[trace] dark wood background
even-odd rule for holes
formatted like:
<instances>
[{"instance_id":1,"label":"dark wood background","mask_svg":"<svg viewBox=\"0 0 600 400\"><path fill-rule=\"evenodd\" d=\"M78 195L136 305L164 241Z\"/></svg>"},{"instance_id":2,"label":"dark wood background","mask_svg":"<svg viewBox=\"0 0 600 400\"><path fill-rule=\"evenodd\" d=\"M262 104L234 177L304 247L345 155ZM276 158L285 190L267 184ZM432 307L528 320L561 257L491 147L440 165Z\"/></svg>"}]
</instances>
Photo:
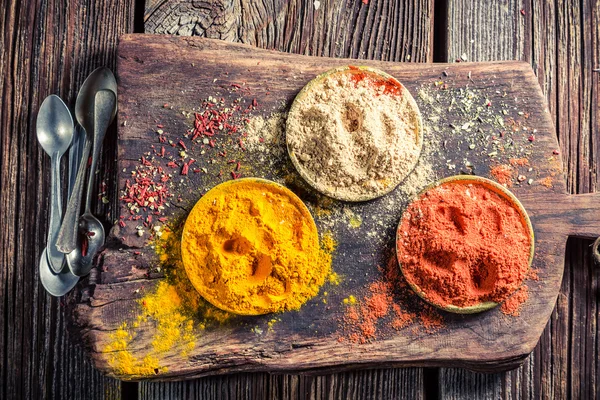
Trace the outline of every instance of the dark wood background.
<instances>
[{"instance_id":1,"label":"dark wood background","mask_svg":"<svg viewBox=\"0 0 600 400\"><path fill-rule=\"evenodd\" d=\"M567 188L572 193L596 192L599 183L600 153L598 90L600 45L600 1L594 0L371 0L366 5L360 0L321 0L317 11L313 1L185 0L92 0L2 0L0 10L0 141L0 302L0 399L24 398L87 399L101 398L150 399L179 398L423 398L464 399L487 398L600 398L598 269L592 263L589 241L571 239L568 243L563 284L555 310L538 346L522 367L509 373L486 375L458 369L382 369L316 376L245 374L206 378L187 382L126 384L104 377L90 366L81 349L68 338L60 299L51 298L42 290L37 271L39 252L45 242L49 176L49 161L35 139L35 119L40 102L50 93L60 94L72 107L77 89L90 71L103 64L114 68L117 37L126 32L192 34L248 43L259 47L304 54L417 62L432 61L521 59L530 62L546 95L557 130L567 174ZM101 177L113 183L115 130L107 138ZM111 217L117 201L116 189L110 185L110 204L97 206L97 212Z\"/></svg>"}]
</instances>

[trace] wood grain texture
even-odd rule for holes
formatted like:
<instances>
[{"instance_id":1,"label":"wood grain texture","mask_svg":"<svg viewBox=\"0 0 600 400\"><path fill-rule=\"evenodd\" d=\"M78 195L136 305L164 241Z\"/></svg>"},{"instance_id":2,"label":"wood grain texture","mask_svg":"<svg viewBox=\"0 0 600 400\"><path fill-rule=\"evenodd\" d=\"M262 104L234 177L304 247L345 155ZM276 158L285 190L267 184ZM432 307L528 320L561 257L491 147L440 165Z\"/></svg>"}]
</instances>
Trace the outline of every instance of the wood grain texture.
<instances>
[{"instance_id":1,"label":"wood grain texture","mask_svg":"<svg viewBox=\"0 0 600 400\"><path fill-rule=\"evenodd\" d=\"M35 123L38 107L46 96L53 93L58 94L73 106L77 89L89 72L99 65L114 66L117 35L131 30L133 4L129 1L3 1L0 16L0 124L2 132L0 146L0 209L2 213L0 225L0 297L2 304L0 314L0 398L7 399L65 399L120 398L120 383L101 374L91 366L80 347L76 347L66 332L66 321L61 300L50 297L39 282L38 260L45 243L50 178L49 159L36 141ZM109 160L114 161L114 130L112 136L113 147L107 150ZM101 214L105 215L113 208L100 208Z\"/></svg>"},{"instance_id":2,"label":"wood grain texture","mask_svg":"<svg viewBox=\"0 0 600 400\"><path fill-rule=\"evenodd\" d=\"M449 5L449 58L453 59L465 52L469 60L486 61L501 58L522 59L531 63L546 97L556 126L566 171L568 191L572 193L584 193L597 191L599 182L600 158L600 139L598 127L598 74L591 70L598 67L599 55L598 42L600 35L598 28L599 6L598 1L515 1L503 2L501 7L489 7L489 2L470 2L450 0ZM562 288L550 322L533 354L523 367L516 371L498 375L491 381L489 376L458 370L442 370L440 381L443 396L450 398L487 398L497 394L506 398L592 398L600 396L600 370L597 365L598 349L598 270L591 261L590 241L570 240L568 244ZM482 38L481 32L489 32L487 36L495 39L493 43ZM464 11L467 7L475 11L469 13Z\"/></svg>"},{"instance_id":3,"label":"wood grain texture","mask_svg":"<svg viewBox=\"0 0 600 400\"><path fill-rule=\"evenodd\" d=\"M337 321L344 307L336 301L324 308L305 307L294 315L282 314L281 318L294 318L295 324L282 322L279 329L259 339L250 330L225 328L207 331L196 337L197 345L187 363L181 363L176 349L165 355L162 364L170 369L149 379L173 379L236 371L297 371L316 372L382 365L459 365L486 370L515 368L534 347L551 311L561 282L564 248L567 236L583 223L592 235L600 231L600 225L592 218L600 209L600 204L592 197L581 200L566 195L559 159L547 160L558 144L536 80L526 63L422 65L364 62L369 65L383 69L400 79L412 93L417 93L425 81L432 83L447 71L449 84L458 90L467 86L483 94L494 104L505 102L507 109L524 111L528 124L537 128L535 144L530 146L529 160L539 177L554 176L551 189L540 184L515 186L512 190L521 200L530 214L536 234L536 256L533 267L540 270L540 281L530 285L532 300L524 306L521 317L508 321L497 310L474 317L445 316L448 327L436 336L406 331L358 348L339 343L328 327L317 331L301 327L322 326L322 321ZM339 60L298 56L264 51L220 41L156 36L129 35L122 38L119 47L120 118L127 118L127 127L119 127L119 184L122 188L130 175L128 170L142 155L155 122L146 116L155 115L165 102L186 110L199 103L198 93L212 93L221 83L214 84L213 75L225 82L245 81L250 87L261 88L268 79L268 96L260 90L252 94L267 111L284 100L288 104L311 77L340 64ZM143 242L136 239L134 222L112 232L120 241L105 253L102 269L91 275L89 297L74 307L74 320L100 369L113 373L102 350L109 340L109 331L119 326L127 316L135 315L136 289L143 286L148 290L157 282L144 277L144 271L155 261L147 251L135 258L135 268L131 267L133 253ZM377 271L370 270L383 257L382 246L374 246L371 240L340 231L340 248L334 260L333 269L350 278L343 288L345 293L359 290L360 286L377 278ZM462 158L465 154L457 150L469 134L456 135L443 127L436 135L443 148L437 148L431 161L435 171L444 170L448 158ZM143 355L147 349L151 326L146 325L138 330L133 347ZM469 155L479 174L486 175L489 169L488 150ZM377 200L355 209L363 215L375 215L379 207ZM181 193L183 210L196 202L198 196L184 189ZM168 116L173 125L185 129L185 118L177 110ZM462 114L456 110L441 116L440 120L455 124ZM189 177L192 187L202 187L207 184L201 174ZM418 101L425 120L429 120L433 108ZM178 54L177 60L158 60L164 52ZM528 134L519 128L517 140L527 141ZM178 206L171 217L176 219L183 211ZM300 196L310 204L311 196L306 192ZM392 216L388 226L395 227L396 216ZM272 171L264 177L282 178ZM254 162L252 153L247 153L247 162ZM121 215L129 212L122 204ZM126 380L137 376L119 375ZM215 346L215 337L224 337ZM395 196L394 201L408 201Z\"/></svg>"},{"instance_id":4,"label":"wood grain texture","mask_svg":"<svg viewBox=\"0 0 600 400\"><path fill-rule=\"evenodd\" d=\"M371 0L366 6L361 0L322 0L317 8L314 1L294 0L290 1L274 0L255 2L240 0L193 1L188 0L146 0L145 31L149 33L170 34L185 36L199 36L249 44L263 48L308 55L394 61L428 62L432 60L432 38L433 0Z\"/></svg>"},{"instance_id":5,"label":"wood grain texture","mask_svg":"<svg viewBox=\"0 0 600 400\"><path fill-rule=\"evenodd\" d=\"M395 369L389 368L347 372L323 375L274 375L257 373L247 374L239 374L217 377L211 377L181 382L148 382L140 383L140 399L242 399L347 399L423 399L423 383L419 369L413 368Z\"/></svg>"}]
</instances>

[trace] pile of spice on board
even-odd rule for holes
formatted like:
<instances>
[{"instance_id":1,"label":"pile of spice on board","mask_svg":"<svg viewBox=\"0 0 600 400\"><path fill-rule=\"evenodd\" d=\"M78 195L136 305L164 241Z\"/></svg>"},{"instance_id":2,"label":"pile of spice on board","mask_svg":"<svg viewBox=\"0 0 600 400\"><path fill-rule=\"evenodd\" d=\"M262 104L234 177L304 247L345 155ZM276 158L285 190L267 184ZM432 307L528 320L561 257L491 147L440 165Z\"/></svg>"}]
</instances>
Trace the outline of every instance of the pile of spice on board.
<instances>
[{"instance_id":1,"label":"pile of spice on board","mask_svg":"<svg viewBox=\"0 0 600 400\"><path fill-rule=\"evenodd\" d=\"M445 326L444 318L440 312L433 307L425 303L413 293L400 272L396 256L395 253L389 257L386 265L379 269L380 277L366 286L359 294L349 296L342 301L346 311L339 322L339 332L338 341L342 343L346 342L352 344L365 344L394 335L398 331L409 328L411 333L416 334L420 331L430 334L436 333Z\"/></svg>"},{"instance_id":2,"label":"pile of spice on board","mask_svg":"<svg viewBox=\"0 0 600 400\"><path fill-rule=\"evenodd\" d=\"M318 190L339 199L350 200L378 197L393 188L407 176L417 163L422 144L422 127L420 114L409 92L393 78L387 78L377 73L350 68L351 69L334 70L312 81L299 94L292 105L288 117L286 129L286 138L291 157L296 160L300 173Z\"/></svg>"},{"instance_id":3,"label":"pile of spice on board","mask_svg":"<svg viewBox=\"0 0 600 400\"><path fill-rule=\"evenodd\" d=\"M464 307L490 301L500 303L520 288L527 274L532 244L529 230L520 211L510 202L479 182L459 182L446 182L428 190L409 206L404 214L398 229L397 250L403 273L408 281L420 289L422 295L428 302L441 307L451 306Z\"/></svg>"}]
</instances>

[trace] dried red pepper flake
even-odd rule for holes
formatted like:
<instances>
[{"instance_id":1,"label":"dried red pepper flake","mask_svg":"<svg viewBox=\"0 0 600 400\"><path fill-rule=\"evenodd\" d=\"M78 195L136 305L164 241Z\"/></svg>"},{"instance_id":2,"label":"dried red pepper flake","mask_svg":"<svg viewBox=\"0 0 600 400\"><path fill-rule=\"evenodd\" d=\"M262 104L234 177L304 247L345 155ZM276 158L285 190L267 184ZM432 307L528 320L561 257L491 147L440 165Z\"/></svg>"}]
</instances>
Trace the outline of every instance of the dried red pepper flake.
<instances>
[{"instance_id":1,"label":"dried red pepper flake","mask_svg":"<svg viewBox=\"0 0 600 400\"><path fill-rule=\"evenodd\" d=\"M179 167L179 165L173 161L171 161L167 163L167 165L168 167L177 168Z\"/></svg>"},{"instance_id":2,"label":"dried red pepper flake","mask_svg":"<svg viewBox=\"0 0 600 400\"><path fill-rule=\"evenodd\" d=\"M187 148L185 144L181 139L178 143L184 150L187 150Z\"/></svg>"},{"instance_id":3,"label":"dried red pepper flake","mask_svg":"<svg viewBox=\"0 0 600 400\"><path fill-rule=\"evenodd\" d=\"M121 227L125 227L126 225L124 221L122 220L119 221L119 226Z\"/></svg>"},{"instance_id":4,"label":"dried red pepper flake","mask_svg":"<svg viewBox=\"0 0 600 400\"><path fill-rule=\"evenodd\" d=\"M366 5L370 4L369 3L369 0L362 0L362 3Z\"/></svg>"},{"instance_id":5,"label":"dried red pepper flake","mask_svg":"<svg viewBox=\"0 0 600 400\"><path fill-rule=\"evenodd\" d=\"M87 234L82 237L81 249L81 253L84 258L87 254L88 246L89 246Z\"/></svg>"},{"instance_id":6,"label":"dried red pepper flake","mask_svg":"<svg viewBox=\"0 0 600 400\"><path fill-rule=\"evenodd\" d=\"M134 255L141 255L141 252L139 251L134 251Z\"/></svg>"},{"instance_id":7,"label":"dried red pepper flake","mask_svg":"<svg viewBox=\"0 0 600 400\"><path fill-rule=\"evenodd\" d=\"M521 15L525 16L526 14L526 13L525 9L521 9L520 11Z\"/></svg>"},{"instance_id":8,"label":"dried red pepper flake","mask_svg":"<svg viewBox=\"0 0 600 400\"><path fill-rule=\"evenodd\" d=\"M238 160L236 167L236 171L239 171L241 167L241 164Z\"/></svg>"},{"instance_id":9,"label":"dried red pepper flake","mask_svg":"<svg viewBox=\"0 0 600 400\"><path fill-rule=\"evenodd\" d=\"M156 127L161 129L164 128L164 125L160 124L155 125L158 126Z\"/></svg>"},{"instance_id":10,"label":"dried red pepper flake","mask_svg":"<svg viewBox=\"0 0 600 400\"><path fill-rule=\"evenodd\" d=\"M528 141L533 142L535 141L535 135L531 134L528 138Z\"/></svg>"},{"instance_id":11,"label":"dried red pepper flake","mask_svg":"<svg viewBox=\"0 0 600 400\"><path fill-rule=\"evenodd\" d=\"M161 222L166 222L167 220L167 218L165 217L161 217L157 219Z\"/></svg>"},{"instance_id":12,"label":"dried red pepper flake","mask_svg":"<svg viewBox=\"0 0 600 400\"><path fill-rule=\"evenodd\" d=\"M256 108L258 105L256 98L255 97L252 101L252 106Z\"/></svg>"},{"instance_id":13,"label":"dried red pepper flake","mask_svg":"<svg viewBox=\"0 0 600 400\"><path fill-rule=\"evenodd\" d=\"M560 153L561 152L557 149L553 150L553 152L554 155L559 155Z\"/></svg>"}]
</instances>

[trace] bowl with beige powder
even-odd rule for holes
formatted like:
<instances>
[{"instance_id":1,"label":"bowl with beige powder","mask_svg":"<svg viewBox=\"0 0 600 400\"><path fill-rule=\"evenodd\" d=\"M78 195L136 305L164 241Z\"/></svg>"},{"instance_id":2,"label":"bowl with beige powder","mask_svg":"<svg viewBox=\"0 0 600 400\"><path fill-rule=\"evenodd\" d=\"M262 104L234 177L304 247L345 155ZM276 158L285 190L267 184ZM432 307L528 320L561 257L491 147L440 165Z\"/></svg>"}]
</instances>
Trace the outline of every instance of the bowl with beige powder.
<instances>
[{"instance_id":1,"label":"bowl with beige powder","mask_svg":"<svg viewBox=\"0 0 600 400\"><path fill-rule=\"evenodd\" d=\"M423 143L423 123L417 104L407 89L393 77L386 73L369 67L345 66L325 72L308 83L297 95L290 109L286 124L286 141L289 155L295 167L304 180L321 193L340 200L354 202L371 200L389 193L407 177L417 164Z\"/></svg>"}]
</instances>

